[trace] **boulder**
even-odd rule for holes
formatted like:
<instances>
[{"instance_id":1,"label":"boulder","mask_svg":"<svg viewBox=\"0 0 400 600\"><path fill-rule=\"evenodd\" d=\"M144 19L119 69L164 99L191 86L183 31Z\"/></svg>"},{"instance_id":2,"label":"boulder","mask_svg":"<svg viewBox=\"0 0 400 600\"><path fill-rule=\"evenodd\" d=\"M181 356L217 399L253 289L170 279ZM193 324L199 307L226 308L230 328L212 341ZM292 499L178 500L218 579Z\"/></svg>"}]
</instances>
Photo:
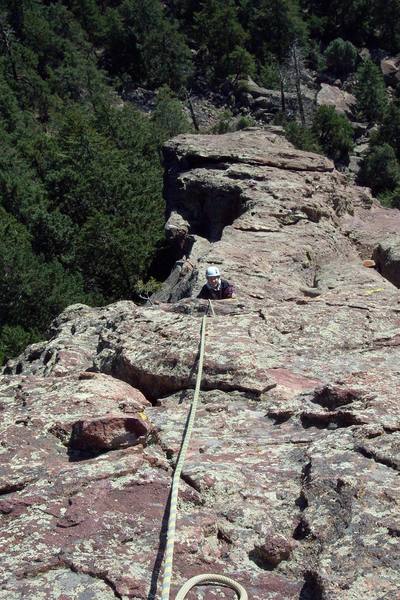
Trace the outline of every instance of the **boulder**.
<instances>
[{"instance_id":1,"label":"boulder","mask_svg":"<svg viewBox=\"0 0 400 600\"><path fill-rule=\"evenodd\" d=\"M400 81L400 56L396 56L394 57L386 57L381 60L380 64L381 70L387 84L395 87Z\"/></svg>"},{"instance_id":2,"label":"boulder","mask_svg":"<svg viewBox=\"0 0 400 600\"><path fill-rule=\"evenodd\" d=\"M329 85L325 83L321 83L321 88L317 95L317 106L333 106L337 112L344 114L348 116L352 116L354 108L356 104L356 100L355 96L345 91L334 85Z\"/></svg>"},{"instance_id":3,"label":"boulder","mask_svg":"<svg viewBox=\"0 0 400 600\"><path fill-rule=\"evenodd\" d=\"M281 90L263 88L257 84L250 78L246 80L240 80L237 84L235 92L237 97L244 106L250 106L256 115L267 114L271 116L283 110ZM303 108L307 116L314 112L315 104L315 93L307 87L301 86L301 93ZM299 113L299 102L297 94L292 92L285 92L284 98L286 111L293 115ZM268 111L265 113L260 113L260 111Z\"/></svg>"},{"instance_id":4,"label":"boulder","mask_svg":"<svg viewBox=\"0 0 400 600\"><path fill-rule=\"evenodd\" d=\"M396 287L400 288L400 236L393 236L380 243L374 250L373 257L376 262L377 268L384 277L393 283Z\"/></svg>"}]
</instances>

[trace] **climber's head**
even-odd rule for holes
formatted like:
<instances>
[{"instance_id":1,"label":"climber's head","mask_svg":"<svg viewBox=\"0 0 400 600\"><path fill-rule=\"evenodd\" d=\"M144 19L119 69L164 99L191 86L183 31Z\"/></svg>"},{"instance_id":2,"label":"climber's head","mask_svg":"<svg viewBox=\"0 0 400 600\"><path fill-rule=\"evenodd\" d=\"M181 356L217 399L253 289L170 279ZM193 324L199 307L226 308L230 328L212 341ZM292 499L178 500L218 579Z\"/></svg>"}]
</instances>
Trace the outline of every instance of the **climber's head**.
<instances>
[{"instance_id":1,"label":"climber's head","mask_svg":"<svg viewBox=\"0 0 400 600\"><path fill-rule=\"evenodd\" d=\"M220 280L220 272L218 268L214 266L211 266L206 269L206 273L207 283L213 288L217 288L219 284Z\"/></svg>"}]
</instances>

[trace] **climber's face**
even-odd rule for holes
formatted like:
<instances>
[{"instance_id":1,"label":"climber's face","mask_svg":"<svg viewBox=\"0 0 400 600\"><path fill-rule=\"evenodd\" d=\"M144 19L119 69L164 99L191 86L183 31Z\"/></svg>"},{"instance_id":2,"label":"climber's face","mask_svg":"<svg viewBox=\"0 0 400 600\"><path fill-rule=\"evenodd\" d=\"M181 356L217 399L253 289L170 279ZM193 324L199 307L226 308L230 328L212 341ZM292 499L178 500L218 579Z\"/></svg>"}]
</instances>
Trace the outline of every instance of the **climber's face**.
<instances>
[{"instance_id":1,"label":"climber's face","mask_svg":"<svg viewBox=\"0 0 400 600\"><path fill-rule=\"evenodd\" d=\"M209 284L212 288L217 288L219 283L219 277L217 276L209 276L207 279L207 280Z\"/></svg>"}]
</instances>

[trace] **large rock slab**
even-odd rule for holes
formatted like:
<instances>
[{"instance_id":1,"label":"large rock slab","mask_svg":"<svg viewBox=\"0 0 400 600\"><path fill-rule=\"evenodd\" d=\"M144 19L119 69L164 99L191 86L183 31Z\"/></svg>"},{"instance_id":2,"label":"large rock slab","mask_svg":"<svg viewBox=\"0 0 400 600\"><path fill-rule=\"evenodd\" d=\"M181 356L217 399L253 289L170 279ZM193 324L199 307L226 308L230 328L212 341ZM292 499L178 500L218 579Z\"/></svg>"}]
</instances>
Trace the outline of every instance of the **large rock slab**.
<instances>
[{"instance_id":1,"label":"large rock slab","mask_svg":"<svg viewBox=\"0 0 400 600\"><path fill-rule=\"evenodd\" d=\"M400 56L393 57L386 57L381 60L380 64L381 70L387 84L395 86L399 83L400 79Z\"/></svg>"},{"instance_id":2,"label":"large rock slab","mask_svg":"<svg viewBox=\"0 0 400 600\"><path fill-rule=\"evenodd\" d=\"M40 597L44 600L107 598L157 600L159 593L169 489L195 385L201 322L209 303L194 298L203 283L205 266L215 263L236 286L237 298L214 303L215 316L208 318L201 399L181 483L172 593L189 577L204 572L226 573L244 584L252 600L346 600L396 598L399 592L399 415L400 313L397 252L398 212L382 208L366 189L354 187L323 157L295 150L283 137L279 127L217 136L178 136L165 147L165 187L169 238L182 255L164 286L145 308L124 300L104 308L70 307L51 325L48 340L32 346L6 366L0 385L2 430L0 491L1 535L0 597L15 600ZM231 592L204 587L188 597L213 600ZM366 268L362 262L375 256L376 268Z\"/></svg>"},{"instance_id":3,"label":"large rock slab","mask_svg":"<svg viewBox=\"0 0 400 600\"><path fill-rule=\"evenodd\" d=\"M348 116L352 116L357 101L355 96L335 86L323 83L322 82L321 88L317 95L317 106L331 106L338 112Z\"/></svg>"}]
</instances>

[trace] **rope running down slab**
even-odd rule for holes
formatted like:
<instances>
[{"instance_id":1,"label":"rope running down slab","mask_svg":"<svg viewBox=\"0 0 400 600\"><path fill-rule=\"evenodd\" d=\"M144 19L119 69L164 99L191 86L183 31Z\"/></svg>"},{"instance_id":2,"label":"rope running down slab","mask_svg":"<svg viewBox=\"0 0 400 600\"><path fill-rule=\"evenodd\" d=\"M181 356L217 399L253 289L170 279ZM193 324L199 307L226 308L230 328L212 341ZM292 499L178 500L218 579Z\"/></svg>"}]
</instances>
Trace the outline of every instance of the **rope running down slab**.
<instances>
[{"instance_id":1,"label":"rope running down slab","mask_svg":"<svg viewBox=\"0 0 400 600\"><path fill-rule=\"evenodd\" d=\"M165 557L161 600L169 600L172 575L177 513L177 504L180 479L193 428L199 397L202 376L204 357L207 314L202 318L199 360L195 389L188 420L186 430L175 469L173 479L170 500L170 506ZM204 574L192 578L183 585L177 594L175 600L185 600L187 593L194 587L200 584L214 584L229 587L236 592L239 600L248 600L248 596L246 591L242 586L231 579L222 575L216 574ZM211 302L208 303L213 315L214 311Z\"/></svg>"}]
</instances>

